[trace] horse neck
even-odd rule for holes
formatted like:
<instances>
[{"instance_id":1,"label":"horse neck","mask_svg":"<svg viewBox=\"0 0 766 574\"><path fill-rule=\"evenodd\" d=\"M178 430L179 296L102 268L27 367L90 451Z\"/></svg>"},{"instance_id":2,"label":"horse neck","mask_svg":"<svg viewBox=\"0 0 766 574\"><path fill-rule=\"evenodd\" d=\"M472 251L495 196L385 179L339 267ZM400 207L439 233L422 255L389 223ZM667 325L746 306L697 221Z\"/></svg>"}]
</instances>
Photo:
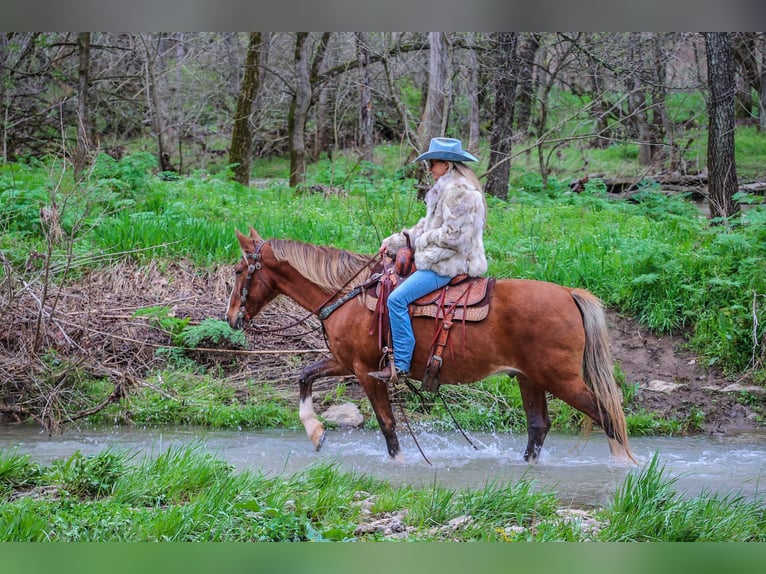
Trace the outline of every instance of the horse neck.
<instances>
[{"instance_id":1,"label":"horse neck","mask_svg":"<svg viewBox=\"0 0 766 574\"><path fill-rule=\"evenodd\" d=\"M300 306L308 311L317 312L322 305L327 302L331 295L301 274L287 262L277 262L274 258L271 262L277 279L278 291L292 300Z\"/></svg>"}]
</instances>

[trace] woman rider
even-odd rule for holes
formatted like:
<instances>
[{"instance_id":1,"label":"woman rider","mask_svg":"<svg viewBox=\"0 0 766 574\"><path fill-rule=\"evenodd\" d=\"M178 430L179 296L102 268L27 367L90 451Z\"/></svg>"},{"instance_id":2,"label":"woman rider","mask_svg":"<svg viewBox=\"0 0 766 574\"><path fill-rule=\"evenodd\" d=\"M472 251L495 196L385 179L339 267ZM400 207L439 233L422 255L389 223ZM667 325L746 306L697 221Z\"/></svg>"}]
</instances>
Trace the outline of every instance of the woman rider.
<instances>
[{"instance_id":1,"label":"woman rider","mask_svg":"<svg viewBox=\"0 0 766 574\"><path fill-rule=\"evenodd\" d=\"M381 380L407 383L415 342L408 306L420 297L444 286L456 275L481 276L488 270L483 243L483 233L487 215L486 200L477 176L464 162L479 160L463 149L460 140L438 137L431 140L428 151L418 156L414 161L427 161L434 183L425 196L427 213L415 226L385 238L379 250L394 258L398 249L407 244L406 234L410 236L417 270L392 291L387 302L389 311L393 348L394 366L388 365L382 370L368 374Z\"/></svg>"}]
</instances>

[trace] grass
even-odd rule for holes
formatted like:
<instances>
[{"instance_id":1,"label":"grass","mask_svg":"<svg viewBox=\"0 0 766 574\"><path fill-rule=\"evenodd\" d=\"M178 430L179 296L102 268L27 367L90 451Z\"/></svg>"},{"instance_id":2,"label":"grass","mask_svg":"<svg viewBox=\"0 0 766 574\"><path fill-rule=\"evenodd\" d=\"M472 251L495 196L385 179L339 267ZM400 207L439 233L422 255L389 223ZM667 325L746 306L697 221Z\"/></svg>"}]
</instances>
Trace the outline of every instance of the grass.
<instances>
[{"instance_id":1,"label":"grass","mask_svg":"<svg viewBox=\"0 0 766 574\"><path fill-rule=\"evenodd\" d=\"M676 479L667 477L659 458L655 456L640 472L629 474L624 483L618 490L613 501L602 516L609 524L601 533L601 539L612 541L663 541L667 542L726 541L763 541L766 518L762 504L750 502L735 494L720 496L703 493L694 499L684 499L673 488Z\"/></svg>"},{"instance_id":2,"label":"grass","mask_svg":"<svg viewBox=\"0 0 766 574\"><path fill-rule=\"evenodd\" d=\"M513 484L491 483L480 489L453 490L439 486L425 487L394 486L369 476L344 472L329 464L317 464L291 476L268 477L253 472L235 472L231 466L208 453L199 442L141 458L134 453L107 450L89 457L78 453L42 468L15 454L0 453L0 542L28 541L77 542L88 541L373 541L397 539L396 532L407 540L442 541L762 541L766 538L766 516L762 502L750 502L734 495L722 497L703 493L693 498L682 498L674 489L675 478L667 477L657 455L646 466L630 473L609 504L588 513L596 528L585 528L582 522L564 517L554 493L537 491L527 478ZM393 531L371 526L372 522L388 519ZM14 467L12 481L2 469Z\"/></svg>"}]
</instances>

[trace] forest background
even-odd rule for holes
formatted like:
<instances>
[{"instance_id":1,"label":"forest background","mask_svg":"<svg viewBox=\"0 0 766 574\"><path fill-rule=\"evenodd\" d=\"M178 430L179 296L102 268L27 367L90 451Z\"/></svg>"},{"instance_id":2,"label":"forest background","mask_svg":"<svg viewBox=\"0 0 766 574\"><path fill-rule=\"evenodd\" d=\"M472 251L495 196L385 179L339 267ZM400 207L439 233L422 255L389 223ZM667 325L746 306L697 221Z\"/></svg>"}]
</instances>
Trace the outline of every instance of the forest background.
<instances>
[{"instance_id":1,"label":"forest background","mask_svg":"<svg viewBox=\"0 0 766 574\"><path fill-rule=\"evenodd\" d=\"M101 412L147 384L159 393L158 404L182 391L157 382L178 379L177 372L224 374L233 361L199 347L242 345L233 335L147 295L120 310L115 303L128 285L182 283L171 271L180 258L212 277L235 255L233 229L257 222L261 232L372 252L380 236L411 221L423 207L408 198L414 187L422 198L427 180L410 161L436 135L457 137L482 158L479 173L492 201L487 246L493 275L541 278L590 288L611 305L659 333L685 333L708 367L718 367L734 379L764 384L764 213L759 206L763 190L766 113L766 40L763 33L323 33L5 33L0 40L0 96L1 122L0 213L2 280L2 394L0 411L11 420L34 419L47 428ZM142 321L166 339L148 354L130 329ZM92 328L94 314L101 326L122 316L130 323L117 323L107 337ZM111 277L108 290L91 294L100 272ZM657 428L636 413L632 430ZM636 392L632 381L623 381L627 401ZM77 297L89 313L76 316ZM93 294L111 301L105 309ZM704 205L704 218L690 197ZM758 401L746 392L742 402Z\"/></svg>"}]
</instances>

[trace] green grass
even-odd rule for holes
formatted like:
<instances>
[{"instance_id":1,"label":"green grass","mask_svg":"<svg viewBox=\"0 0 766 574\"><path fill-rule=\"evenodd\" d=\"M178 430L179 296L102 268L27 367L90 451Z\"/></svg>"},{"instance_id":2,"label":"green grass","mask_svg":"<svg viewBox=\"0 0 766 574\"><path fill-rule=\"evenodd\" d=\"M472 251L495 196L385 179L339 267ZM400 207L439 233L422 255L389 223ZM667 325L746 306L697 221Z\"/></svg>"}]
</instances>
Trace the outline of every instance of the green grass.
<instances>
[{"instance_id":1,"label":"green grass","mask_svg":"<svg viewBox=\"0 0 766 574\"><path fill-rule=\"evenodd\" d=\"M727 541L764 541L766 515L762 504L747 501L735 494L721 496L704 493L692 499L682 498L674 488L675 478L668 477L657 455L640 471L629 474L602 516L609 524L600 534L600 540L617 541L662 541L666 542Z\"/></svg>"},{"instance_id":2,"label":"green grass","mask_svg":"<svg viewBox=\"0 0 766 574\"><path fill-rule=\"evenodd\" d=\"M137 424L156 425L177 424L206 426L213 428L302 428L295 407L288 402L283 393L266 384L251 380L240 395L248 398L243 400L235 387L209 375L193 373L188 370L168 370L157 374L156 379L150 380L150 384L131 393L124 404L109 405L88 420L98 423L111 423L122 420L126 411L130 412L130 421Z\"/></svg>"},{"instance_id":3,"label":"green grass","mask_svg":"<svg viewBox=\"0 0 766 574\"><path fill-rule=\"evenodd\" d=\"M78 453L48 466L31 465L22 457L0 451L0 469L15 467L12 486L0 475L0 524L0 542L35 541L70 542L100 541L374 541L391 539L389 533L364 526L377 519L397 515L408 541L763 541L766 537L766 516L762 503L746 501L735 495L721 497L704 493L692 498L681 497L674 489L675 479L666 476L658 457L628 475L610 503L589 513L601 527L594 531L559 515L560 504L554 493L536 490L533 482L525 478L515 483L490 483L481 488L453 490L436 485L429 487L394 486L366 475L342 472L330 464L317 464L291 476L266 477L260 473L235 472L231 466L207 452L199 443L139 457L134 453L107 450L91 457Z\"/></svg>"}]
</instances>

